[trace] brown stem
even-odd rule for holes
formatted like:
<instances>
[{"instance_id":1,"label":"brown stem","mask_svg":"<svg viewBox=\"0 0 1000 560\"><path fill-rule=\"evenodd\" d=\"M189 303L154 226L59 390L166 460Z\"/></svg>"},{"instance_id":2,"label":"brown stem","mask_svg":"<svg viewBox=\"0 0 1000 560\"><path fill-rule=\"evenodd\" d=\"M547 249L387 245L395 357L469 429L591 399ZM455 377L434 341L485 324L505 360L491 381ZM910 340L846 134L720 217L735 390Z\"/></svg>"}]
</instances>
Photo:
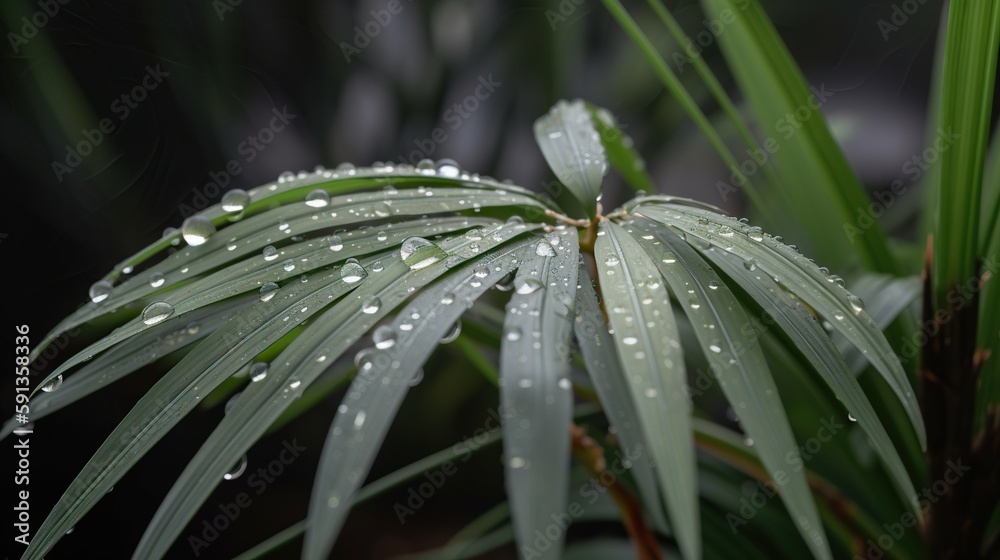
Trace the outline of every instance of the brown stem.
<instances>
[{"instance_id":1,"label":"brown stem","mask_svg":"<svg viewBox=\"0 0 1000 560\"><path fill-rule=\"evenodd\" d=\"M603 449L598 443L588 436L582 428L575 423L571 425L572 447L575 456L610 493L621 513L623 523L636 548L636 559L641 560L663 560L663 554L654 536L646 524L641 505L628 489L622 485L617 476L612 477L608 483L602 475L607 469Z\"/></svg>"},{"instance_id":2,"label":"brown stem","mask_svg":"<svg viewBox=\"0 0 1000 560\"><path fill-rule=\"evenodd\" d=\"M945 302L934 303L931 269L932 245L929 238L925 255L923 304L924 329L930 331L921 352L920 381L920 403L922 415L926 419L929 484L921 496L922 504L928 508L922 530L931 558L947 560L986 558L980 555L987 523L1000 493L1000 482L997 471L997 451L1000 447L1000 432L993 417L978 435L973 433L978 375L986 355L976 348L979 304L979 290L963 293L953 286Z\"/></svg>"}]
</instances>

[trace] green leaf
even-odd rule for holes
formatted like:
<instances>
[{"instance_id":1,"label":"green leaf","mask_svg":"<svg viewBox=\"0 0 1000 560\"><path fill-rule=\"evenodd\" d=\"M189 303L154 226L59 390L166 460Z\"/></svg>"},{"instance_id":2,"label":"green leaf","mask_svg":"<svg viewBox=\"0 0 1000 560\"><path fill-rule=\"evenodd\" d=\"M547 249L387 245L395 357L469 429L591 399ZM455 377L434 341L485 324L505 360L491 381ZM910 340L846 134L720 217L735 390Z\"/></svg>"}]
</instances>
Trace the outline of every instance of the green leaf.
<instances>
[{"instance_id":1,"label":"green leaf","mask_svg":"<svg viewBox=\"0 0 1000 560\"><path fill-rule=\"evenodd\" d=\"M102 445L73 482L39 528L24 555L25 560L43 557L59 539L83 517L144 454L194 408L195 404L236 371L308 317L318 311L327 300L338 298L364 282L349 283L342 280L339 268L317 274L306 283L295 282L277 291L277 295L266 301L259 301L239 313L186 356L146 393ZM282 320L293 316L296 320Z\"/></svg>"},{"instance_id":2,"label":"green leaf","mask_svg":"<svg viewBox=\"0 0 1000 560\"><path fill-rule=\"evenodd\" d=\"M1000 6L993 0L968 0L949 4L945 47L940 116L940 126L944 133L952 137L944 139L952 142L940 155L936 202L937 212L935 232L933 239L932 282L935 309L951 308L953 304L946 300L949 291L978 275L976 260L979 255L980 215L983 187L984 165L989 133L998 47L1000 43Z\"/></svg>"},{"instance_id":3,"label":"green leaf","mask_svg":"<svg viewBox=\"0 0 1000 560\"><path fill-rule=\"evenodd\" d=\"M581 280L577 295L575 330L580 349L588 374L593 382L606 416L620 442L620 448L627 455L638 454L642 449L651 449L646 434L646 425L640 421L638 409L630 393L627 380L606 323L600 309L596 294L582 262L578 275ZM656 527L662 529L666 524L663 515L663 506L653 469L648 461L639 460L631 463L630 471L639 489L639 496L646 505L646 509Z\"/></svg>"},{"instance_id":4,"label":"green leaf","mask_svg":"<svg viewBox=\"0 0 1000 560\"><path fill-rule=\"evenodd\" d=\"M737 414L744 430L753 440L755 450L772 478L780 487L780 495L810 549L819 559L832 560L832 553L826 540L817 510L804 475L801 471L790 467L789 457L799 458L799 451L768 366L749 321L737 299L716 273L693 248L662 226L652 230L656 240L649 239L649 229L640 230L628 227L652 260L661 255L657 265L688 317L723 392Z\"/></svg>"},{"instance_id":5,"label":"green leaf","mask_svg":"<svg viewBox=\"0 0 1000 560\"><path fill-rule=\"evenodd\" d=\"M653 459L665 496L670 522L685 558L700 559L701 542L700 538L694 446L691 431L691 407L687 391L683 353L679 341L668 294L656 266L639 245L619 226L604 220L600 225L594 254L597 265L599 285L617 350L650 447L650 458L644 454L641 460Z\"/></svg>"},{"instance_id":6,"label":"green leaf","mask_svg":"<svg viewBox=\"0 0 1000 560\"><path fill-rule=\"evenodd\" d=\"M535 138L546 161L558 179L570 190L586 211L589 218L595 218L596 204L601 194L601 184L607 169L606 153L589 113L582 101L569 102L562 100L553 107L548 114L536 120L534 127Z\"/></svg>"},{"instance_id":7,"label":"green leaf","mask_svg":"<svg viewBox=\"0 0 1000 560\"><path fill-rule=\"evenodd\" d=\"M773 165L782 180L777 185L792 203L796 213L789 215L814 243L812 250L816 257L839 270L849 269L858 262L870 270L894 274L899 268L878 222L863 230L855 226L857 210L868 206L868 199L842 152L830 133L820 110L827 97L838 93L826 91L822 84L810 89L792 57L757 0L701 0L710 18L731 21L719 36L719 43L733 73L755 113L769 158L763 165Z\"/></svg>"},{"instance_id":8,"label":"green leaf","mask_svg":"<svg viewBox=\"0 0 1000 560\"><path fill-rule=\"evenodd\" d=\"M796 349L808 360L870 439L873 447L884 463L900 495L913 509L919 518L922 514L919 505L914 499L916 492L900 456L872 406L854 375L848 368L842 356L822 327L802 304L792 297L769 276L758 271L748 272L742 265L742 260L729 253L713 250L700 253L761 306L767 315L761 326L773 320L783 334L787 335Z\"/></svg>"},{"instance_id":9,"label":"green leaf","mask_svg":"<svg viewBox=\"0 0 1000 560\"><path fill-rule=\"evenodd\" d=\"M555 517L564 514L567 506L568 466L570 462L570 428L573 400L571 391L569 349L572 334L579 256L578 235L575 229L562 229L548 235L533 246L534 254L520 266L514 281L514 292L507 306L500 357L500 401L505 421L503 425L506 486L518 548L531 547L538 531L545 531ZM559 558L562 554L564 530L541 555L547 558Z\"/></svg>"},{"instance_id":10,"label":"green leaf","mask_svg":"<svg viewBox=\"0 0 1000 560\"><path fill-rule=\"evenodd\" d=\"M635 149L633 141L622 129L611 112L601 107L587 104L587 109L607 155L608 162L622 177L627 185L636 191L650 193L655 192L656 188L647 171L645 161Z\"/></svg>"},{"instance_id":11,"label":"green leaf","mask_svg":"<svg viewBox=\"0 0 1000 560\"><path fill-rule=\"evenodd\" d=\"M922 294L922 283L917 276L898 277L874 274L863 274L851 284L851 292L866 302L865 310L876 324L883 330L889 327L896 318ZM835 340L835 344L850 368L856 374L861 372L867 366L868 360L851 341L839 335Z\"/></svg>"},{"instance_id":12,"label":"green leaf","mask_svg":"<svg viewBox=\"0 0 1000 560\"><path fill-rule=\"evenodd\" d=\"M191 461L165 499L146 532L136 552L136 557L159 558L169 547L170 543L184 528L186 523L224 474L289 406L345 351L376 323L408 297L411 290L421 287L447 271L447 264L455 265L468 258L480 256L478 246L486 250L540 226L533 224L509 224L492 231L442 240L438 245L453 256L413 271L396 256L383 259L384 270L369 276L352 296L341 300L314 320L310 328L305 330L273 361L265 378L250 385Z\"/></svg>"},{"instance_id":13,"label":"green leaf","mask_svg":"<svg viewBox=\"0 0 1000 560\"><path fill-rule=\"evenodd\" d=\"M363 360L359 375L352 384L338 410L325 444L310 502L309 523L303 548L303 558L320 560L328 557L345 519L354 493L366 476L413 377L468 306L517 266L526 246L532 246L529 240L473 261L419 296L397 316L389 326L376 331L374 353ZM391 343L384 351L378 347Z\"/></svg>"},{"instance_id":14,"label":"green leaf","mask_svg":"<svg viewBox=\"0 0 1000 560\"><path fill-rule=\"evenodd\" d=\"M95 392L157 360L166 355L186 348L213 333L229 319L235 311L250 304L246 298L220 303L202 308L189 314L183 326L177 325L169 329L151 329L125 340L65 379L56 391L39 393L31 397L31 420L37 421ZM12 418L4 426L0 434L0 439L6 437L18 424Z\"/></svg>"},{"instance_id":15,"label":"green leaf","mask_svg":"<svg viewBox=\"0 0 1000 560\"><path fill-rule=\"evenodd\" d=\"M892 349L874 321L865 313L863 302L844 288L839 277L828 274L795 250L756 228L724 216L698 209L669 204L669 205L639 205L635 213L677 228L692 238L729 252L743 259L745 269L752 270L759 268L814 309L831 323L833 327L856 345L876 368L904 406L922 447L926 448L926 435L920 410L906 374Z\"/></svg>"}]
</instances>

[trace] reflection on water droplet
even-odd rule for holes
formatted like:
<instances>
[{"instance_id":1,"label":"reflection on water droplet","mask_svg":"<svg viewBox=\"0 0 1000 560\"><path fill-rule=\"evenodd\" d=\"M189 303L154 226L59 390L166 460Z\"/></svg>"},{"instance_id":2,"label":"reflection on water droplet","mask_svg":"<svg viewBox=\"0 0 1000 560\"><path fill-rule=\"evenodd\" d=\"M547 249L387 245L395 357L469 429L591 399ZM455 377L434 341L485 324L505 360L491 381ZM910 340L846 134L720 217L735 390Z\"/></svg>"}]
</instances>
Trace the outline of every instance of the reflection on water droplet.
<instances>
[{"instance_id":1,"label":"reflection on water droplet","mask_svg":"<svg viewBox=\"0 0 1000 560\"><path fill-rule=\"evenodd\" d=\"M423 380L424 376L424 370L420 367L407 384L412 387L417 385Z\"/></svg>"},{"instance_id":2,"label":"reflection on water droplet","mask_svg":"<svg viewBox=\"0 0 1000 560\"><path fill-rule=\"evenodd\" d=\"M212 234L216 233L216 228L209 219L203 216L191 216L183 222L181 230L184 240L191 246L198 246L204 244Z\"/></svg>"},{"instance_id":3,"label":"reflection on water droplet","mask_svg":"<svg viewBox=\"0 0 1000 560\"><path fill-rule=\"evenodd\" d=\"M366 314L374 314L378 312L381 305L381 300L377 296L373 296L368 298L363 302L362 307L362 311Z\"/></svg>"},{"instance_id":4,"label":"reflection on water droplet","mask_svg":"<svg viewBox=\"0 0 1000 560\"><path fill-rule=\"evenodd\" d=\"M232 189L224 194L221 201L222 209L227 212L241 212L250 204L250 195L245 191L241 189Z\"/></svg>"},{"instance_id":5,"label":"reflection on water droplet","mask_svg":"<svg viewBox=\"0 0 1000 560\"><path fill-rule=\"evenodd\" d=\"M58 389L62 385L63 381L63 377L61 373L41 387L41 390L45 392L52 392Z\"/></svg>"},{"instance_id":6,"label":"reflection on water droplet","mask_svg":"<svg viewBox=\"0 0 1000 560\"><path fill-rule=\"evenodd\" d=\"M743 265L746 270L751 271L755 271L757 267L756 263L754 259L748 259L743 262Z\"/></svg>"},{"instance_id":7,"label":"reflection on water droplet","mask_svg":"<svg viewBox=\"0 0 1000 560\"><path fill-rule=\"evenodd\" d=\"M271 261L276 259L279 255L279 251L273 246L267 246L262 250L263 258L267 261Z\"/></svg>"},{"instance_id":8,"label":"reflection on water droplet","mask_svg":"<svg viewBox=\"0 0 1000 560\"><path fill-rule=\"evenodd\" d=\"M529 277L519 277L515 277L514 286L516 293L524 295L532 293L542 288L543 286L542 282L537 279Z\"/></svg>"},{"instance_id":9,"label":"reflection on water droplet","mask_svg":"<svg viewBox=\"0 0 1000 560\"><path fill-rule=\"evenodd\" d=\"M264 362L259 362L252 365L249 372L249 376L252 382L257 382L261 381L266 378L268 371L268 363Z\"/></svg>"},{"instance_id":10,"label":"reflection on water droplet","mask_svg":"<svg viewBox=\"0 0 1000 560\"><path fill-rule=\"evenodd\" d=\"M110 296L112 289L112 283L106 280L100 280L92 285L89 291L89 295L93 303L99 303L105 300Z\"/></svg>"},{"instance_id":11,"label":"reflection on water droplet","mask_svg":"<svg viewBox=\"0 0 1000 560\"><path fill-rule=\"evenodd\" d=\"M457 339L461 333L462 329L462 323L460 319L454 323L450 329L440 340L440 344L445 344L450 343Z\"/></svg>"},{"instance_id":12,"label":"reflection on water droplet","mask_svg":"<svg viewBox=\"0 0 1000 560\"><path fill-rule=\"evenodd\" d=\"M539 241L535 248L536 255L544 257L551 257L556 255L556 252L552 245L545 241Z\"/></svg>"},{"instance_id":13,"label":"reflection on water droplet","mask_svg":"<svg viewBox=\"0 0 1000 560\"><path fill-rule=\"evenodd\" d=\"M849 413L848 416L848 420L851 422L857 422L857 420L853 415Z\"/></svg>"},{"instance_id":14,"label":"reflection on water droplet","mask_svg":"<svg viewBox=\"0 0 1000 560\"><path fill-rule=\"evenodd\" d=\"M858 297L852 294L848 298L848 302L851 308L855 315L859 315L865 308L864 302Z\"/></svg>"},{"instance_id":15,"label":"reflection on water droplet","mask_svg":"<svg viewBox=\"0 0 1000 560\"><path fill-rule=\"evenodd\" d=\"M763 239L762 228L755 226L751 227L748 233L748 237L752 240L760 243Z\"/></svg>"},{"instance_id":16,"label":"reflection on water droplet","mask_svg":"<svg viewBox=\"0 0 1000 560\"><path fill-rule=\"evenodd\" d=\"M439 176L454 178L460 176L461 170L457 163L451 159L444 158L439 160L436 165L436 171Z\"/></svg>"},{"instance_id":17,"label":"reflection on water droplet","mask_svg":"<svg viewBox=\"0 0 1000 560\"><path fill-rule=\"evenodd\" d=\"M287 259L289 260L284 261L282 265L283 269L287 272L291 272L295 269L295 265L294 263L291 259Z\"/></svg>"},{"instance_id":18,"label":"reflection on water droplet","mask_svg":"<svg viewBox=\"0 0 1000 560\"><path fill-rule=\"evenodd\" d=\"M508 328L506 332L505 337L508 341L516 341L521 339L522 333L521 328L514 326Z\"/></svg>"},{"instance_id":19,"label":"reflection on water droplet","mask_svg":"<svg viewBox=\"0 0 1000 560\"><path fill-rule=\"evenodd\" d=\"M343 247L343 243L341 237L337 235L334 235L328 238L328 242L329 246L332 251L340 251Z\"/></svg>"},{"instance_id":20,"label":"reflection on water droplet","mask_svg":"<svg viewBox=\"0 0 1000 560\"><path fill-rule=\"evenodd\" d=\"M270 301L277 293L279 287L276 283L272 282L267 282L262 285L259 291L259 297L260 301L265 302Z\"/></svg>"},{"instance_id":21,"label":"reflection on water droplet","mask_svg":"<svg viewBox=\"0 0 1000 560\"><path fill-rule=\"evenodd\" d=\"M441 297L440 303L443 305L450 305L454 302L456 297L454 293L448 292Z\"/></svg>"},{"instance_id":22,"label":"reflection on water droplet","mask_svg":"<svg viewBox=\"0 0 1000 560\"><path fill-rule=\"evenodd\" d=\"M357 259L352 258L347 260L340 270L341 278L344 282L350 284L358 282L367 276L367 273Z\"/></svg>"},{"instance_id":23,"label":"reflection on water droplet","mask_svg":"<svg viewBox=\"0 0 1000 560\"><path fill-rule=\"evenodd\" d=\"M720 285L718 281L713 280L709 282L708 287L712 290L717 290L719 286Z\"/></svg>"},{"instance_id":24,"label":"reflection on water droplet","mask_svg":"<svg viewBox=\"0 0 1000 560\"><path fill-rule=\"evenodd\" d=\"M142 313L142 320L147 325L154 325L170 317L174 312L173 306L168 303L162 301L158 301L152 303L145 308Z\"/></svg>"},{"instance_id":25,"label":"reflection on water droplet","mask_svg":"<svg viewBox=\"0 0 1000 560\"><path fill-rule=\"evenodd\" d=\"M165 280L163 273L159 272L154 272L150 275L149 280L150 286L154 288L158 287L164 284Z\"/></svg>"},{"instance_id":26,"label":"reflection on water droplet","mask_svg":"<svg viewBox=\"0 0 1000 560\"><path fill-rule=\"evenodd\" d=\"M610 255L606 257L604 262L608 266L614 266L618 264L619 260L617 256L615 255Z\"/></svg>"},{"instance_id":27,"label":"reflection on water droplet","mask_svg":"<svg viewBox=\"0 0 1000 560\"><path fill-rule=\"evenodd\" d=\"M305 202L308 206L318 208L324 207L328 205L330 201L330 195L324 190L320 189L316 189L307 194Z\"/></svg>"},{"instance_id":28,"label":"reflection on water droplet","mask_svg":"<svg viewBox=\"0 0 1000 560\"><path fill-rule=\"evenodd\" d=\"M672 252L665 252L661 259L664 264L673 264L677 262L675 254Z\"/></svg>"},{"instance_id":29,"label":"reflection on water droplet","mask_svg":"<svg viewBox=\"0 0 1000 560\"><path fill-rule=\"evenodd\" d=\"M387 349L393 347L396 342L396 334L393 328L387 325L384 325L377 328L373 333L372 337L375 347L379 349Z\"/></svg>"},{"instance_id":30,"label":"reflection on water droplet","mask_svg":"<svg viewBox=\"0 0 1000 560\"><path fill-rule=\"evenodd\" d=\"M714 353L721 353L721 347L717 344L719 343L714 343L709 345L709 350Z\"/></svg>"},{"instance_id":31,"label":"reflection on water droplet","mask_svg":"<svg viewBox=\"0 0 1000 560\"><path fill-rule=\"evenodd\" d=\"M248 461L247 455L244 454L239 463L230 471L224 474L223 477L226 480L233 480L239 477L243 474L247 467Z\"/></svg>"}]
</instances>

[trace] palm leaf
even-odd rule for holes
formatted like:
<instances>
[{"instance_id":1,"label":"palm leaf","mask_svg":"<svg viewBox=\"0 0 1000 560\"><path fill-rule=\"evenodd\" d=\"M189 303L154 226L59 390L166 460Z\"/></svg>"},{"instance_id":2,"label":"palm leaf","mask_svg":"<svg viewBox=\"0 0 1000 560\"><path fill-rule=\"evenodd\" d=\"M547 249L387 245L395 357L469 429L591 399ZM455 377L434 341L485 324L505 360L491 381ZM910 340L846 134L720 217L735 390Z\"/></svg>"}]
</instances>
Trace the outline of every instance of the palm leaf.
<instances>
[{"instance_id":1,"label":"palm leaf","mask_svg":"<svg viewBox=\"0 0 1000 560\"><path fill-rule=\"evenodd\" d=\"M667 291L653 262L636 242L618 225L605 221L600 224L603 235L598 236L594 252L601 292L621 364L641 420L646 429L650 450L664 492L671 525L685 557L693 559L700 558L701 541L699 532L694 449L691 431L690 404L687 392L683 354L679 342Z\"/></svg>"},{"instance_id":2,"label":"palm leaf","mask_svg":"<svg viewBox=\"0 0 1000 560\"><path fill-rule=\"evenodd\" d=\"M534 246L534 255L520 266L514 281L514 292L507 307L500 358L501 407L505 421L503 425L506 485L519 549L531 546L536 530L545 531L555 517L564 514L567 505L570 440L569 428L573 401L569 376L569 348L576 297L579 248L576 230L562 229L549 235ZM560 531L557 539L541 554L545 557L557 558L561 556L565 531Z\"/></svg>"}]
</instances>

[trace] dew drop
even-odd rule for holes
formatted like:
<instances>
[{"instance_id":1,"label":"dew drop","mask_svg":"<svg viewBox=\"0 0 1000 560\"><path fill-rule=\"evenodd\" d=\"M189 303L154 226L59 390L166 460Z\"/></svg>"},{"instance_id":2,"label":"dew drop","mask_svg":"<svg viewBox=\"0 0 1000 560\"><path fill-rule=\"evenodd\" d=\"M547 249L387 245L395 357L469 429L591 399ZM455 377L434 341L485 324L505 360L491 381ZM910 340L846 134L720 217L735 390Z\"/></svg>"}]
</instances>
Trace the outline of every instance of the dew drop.
<instances>
[{"instance_id":1,"label":"dew drop","mask_svg":"<svg viewBox=\"0 0 1000 560\"><path fill-rule=\"evenodd\" d=\"M63 381L63 377L61 373L41 387L41 390L45 392L52 392L58 389L62 385Z\"/></svg>"},{"instance_id":2,"label":"dew drop","mask_svg":"<svg viewBox=\"0 0 1000 560\"><path fill-rule=\"evenodd\" d=\"M374 314L378 312L380 308L382 303L380 299L376 296L371 296L365 300L362 304L362 311L366 314Z\"/></svg>"},{"instance_id":3,"label":"dew drop","mask_svg":"<svg viewBox=\"0 0 1000 560\"><path fill-rule=\"evenodd\" d=\"M245 191L241 189L232 189L224 194L221 201L222 209L227 212L241 212L250 204L250 195Z\"/></svg>"},{"instance_id":4,"label":"dew drop","mask_svg":"<svg viewBox=\"0 0 1000 560\"><path fill-rule=\"evenodd\" d=\"M244 454L239 463L230 471L224 474L223 477L226 480L233 480L240 477L243 474L247 467L248 461L247 455Z\"/></svg>"},{"instance_id":5,"label":"dew drop","mask_svg":"<svg viewBox=\"0 0 1000 560\"><path fill-rule=\"evenodd\" d=\"M865 308L864 302L857 296L852 294L848 298L848 302L851 308L855 315L859 315Z\"/></svg>"},{"instance_id":6,"label":"dew drop","mask_svg":"<svg viewBox=\"0 0 1000 560\"><path fill-rule=\"evenodd\" d=\"M252 382L257 382L261 381L266 378L268 371L268 363L264 362L257 362L252 365L249 371L249 376Z\"/></svg>"},{"instance_id":7,"label":"dew drop","mask_svg":"<svg viewBox=\"0 0 1000 560\"><path fill-rule=\"evenodd\" d=\"M459 318L452 326L449 330L440 340L440 344L445 344L450 343L456 340L460 335L462 331L462 323Z\"/></svg>"},{"instance_id":8,"label":"dew drop","mask_svg":"<svg viewBox=\"0 0 1000 560\"><path fill-rule=\"evenodd\" d=\"M271 261L276 259L279 255L279 251L273 246L269 245L262 250L263 258L267 261Z\"/></svg>"},{"instance_id":9,"label":"dew drop","mask_svg":"<svg viewBox=\"0 0 1000 560\"><path fill-rule=\"evenodd\" d=\"M442 296L440 303L443 305L449 305L453 304L456 298L455 293L449 292Z\"/></svg>"},{"instance_id":10,"label":"dew drop","mask_svg":"<svg viewBox=\"0 0 1000 560\"><path fill-rule=\"evenodd\" d=\"M168 303L162 301L158 301L150 304L142 311L142 321L147 325L154 325L170 317L174 312L173 306Z\"/></svg>"},{"instance_id":11,"label":"dew drop","mask_svg":"<svg viewBox=\"0 0 1000 560\"><path fill-rule=\"evenodd\" d=\"M317 189L308 193L305 199L305 202L309 207L320 208L327 206L330 202L330 195L325 190Z\"/></svg>"},{"instance_id":12,"label":"dew drop","mask_svg":"<svg viewBox=\"0 0 1000 560\"><path fill-rule=\"evenodd\" d=\"M290 272L294 270L295 269L295 265L292 259L288 259L283 262L282 267L286 272Z\"/></svg>"},{"instance_id":13,"label":"dew drop","mask_svg":"<svg viewBox=\"0 0 1000 560\"><path fill-rule=\"evenodd\" d=\"M89 291L89 295L93 303L99 303L105 300L110 296L112 289L112 283L106 280L100 280L92 285Z\"/></svg>"},{"instance_id":14,"label":"dew drop","mask_svg":"<svg viewBox=\"0 0 1000 560\"><path fill-rule=\"evenodd\" d=\"M198 246L204 244L212 234L216 233L216 228L209 219L203 216L191 216L184 221L181 228L182 235L185 241L191 246Z\"/></svg>"},{"instance_id":15,"label":"dew drop","mask_svg":"<svg viewBox=\"0 0 1000 560\"><path fill-rule=\"evenodd\" d=\"M150 275L149 280L150 286L154 288L160 287L164 284L165 280L163 273L159 272L154 272Z\"/></svg>"},{"instance_id":16,"label":"dew drop","mask_svg":"<svg viewBox=\"0 0 1000 560\"><path fill-rule=\"evenodd\" d=\"M278 178L278 183L283 183L291 181L295 179L295 174L291 171L285 171L280 174Z\"/></svg>"},{"instance_id":17,"label":"dew drop","mask_svg":"<svg viewBox=\"0 0 1000 560\"><path fill-rule=\"evenodd\" d=\"M714 353L721 353L722 349L721 348L717 343L714 343L709 345L709 350Z\"/></svg>"},{"instance_id":18,"label":"dew drop","mask_svg":"<svg viewBox=\"0 0 1000 560\"><path fill-rule=\"evenodd\" d=\"M435 167L438 175L444 177L457 178L461 174L461 170L458 164L454 160L446 158L439 159Z\"/></svg>"},{"instance_id":19,"label":"dew drop","mask_svg":"<svg viewBox=\"0 0 1000 560\"><path fill-rule=\"evenodd\" d=\"M758 268L754 259L748 259L743 262L743 265L746 270L750 271L754 271Z\"/></svg>"},{"instance_id":20,"label":"dew drop","mask_svg":"<svg viewBox=\"0 0 1000 560\"><path fill-rule=\"evenodd\" d=\"M267 282L262 285L259 291L259 297L260 301L265 302L270 301L277 293L279 287L276 283L272 282Z\"/></svg>"},{"instance_id":21,"label":"dew drop","mask_svg":"<svg viewBox=\"0 0 1000 560\"><path fill-rule=\"evenodd\" d=\"M393 328L387 325L384 325L377 328L373 333L372 337L375 347L382 350L391 348L396 344L396 334Z\"/></svg>"},{"instance_id":22,"label":"dew drop","mask_svg":"<svg viewBox=\"0 0 1000 560\"><path fill-rule=\"evenodd\" d=\"M328 238L329 248L333 251L339 251L343 249L343 243L341 237L337 235L334 235Z\"/></svg>"},{"instance_id":23,"label":"dew drop","mask_svg":"<svg viewBox=\"0 0 1000 560\"><path fill-rule=\"evenodd\" d=\"M618 264L619 260L617 256L613 255L609 255L604 261L607 266L614 266Z\"/></svg>"},{"instance_id":24,"label":"dew drop","mask_svg":"<svg viewBox=\"0 0 1000 560\"><path fill-rule=\"evenodd\" d=\"M516 341L521 339L522 333L521 328L514 326L507 328L505 335L506 340L511 341Z\"/></svg>"},{"instance_id":25,"label":"dew drop","mask_svg":"<svg viewBox=\"0 0 1000 560\"><path fill-rule=\"evenodd\" d=\"M340 270L341 278L345 283L352 284L364 279L367 275L367 273L356 258L352 258L347 260Z\"/></svg>"},{"instance_id":26,"label":"dew drop","mask_svg":"<svg viewBox=\"0 0 1000 560\"><path fill-rule=\"evenodd\" d=\"M667 252L663 254L661 259L664 264L673 264L677 262L675 254L672 252Z\"/></svg>"},{"instance_id":27,"label":"dew drop","mask_svg":"<svg viewBox=\"0 0 1000 560\"><path fill-rule=\"evenodd\" d=\"M763 241L762 228L755 226L750 228L748 235L749 238L754 241L759 242Z\"/></svg>"},{"instance_id":28,"label":"dew drop","mask_svg":"<svg viewBox=\"0 0 1000 560\"><path fill-rule=\"evenodd\" d=\"M556 255L556 252L552 245L545 241L539 241L535 248L536 255L544 257L551 257Z\"/></svg>"},{"instance_id":29,"label":"dew drop","mask_svg":"<svg viewBox=\"0 0 1000 560\"><path fill-rule=\"evenodd\" d=\"M524 295L533 293L543 287L542 282L534 278L528 277L519 277L515 277L514 286L516 293Z\"/></svg>"},{"instance_id":30,"label":"dew drop","mask_svg":"<svg viewBox=\"0 0 1000 560\"><path fill-rule=\"evenodd\" d=\"M719 287L719 281L711 280L708 285L709 289L713 290L717 290Z\"/></svg>"}]
</instances>

